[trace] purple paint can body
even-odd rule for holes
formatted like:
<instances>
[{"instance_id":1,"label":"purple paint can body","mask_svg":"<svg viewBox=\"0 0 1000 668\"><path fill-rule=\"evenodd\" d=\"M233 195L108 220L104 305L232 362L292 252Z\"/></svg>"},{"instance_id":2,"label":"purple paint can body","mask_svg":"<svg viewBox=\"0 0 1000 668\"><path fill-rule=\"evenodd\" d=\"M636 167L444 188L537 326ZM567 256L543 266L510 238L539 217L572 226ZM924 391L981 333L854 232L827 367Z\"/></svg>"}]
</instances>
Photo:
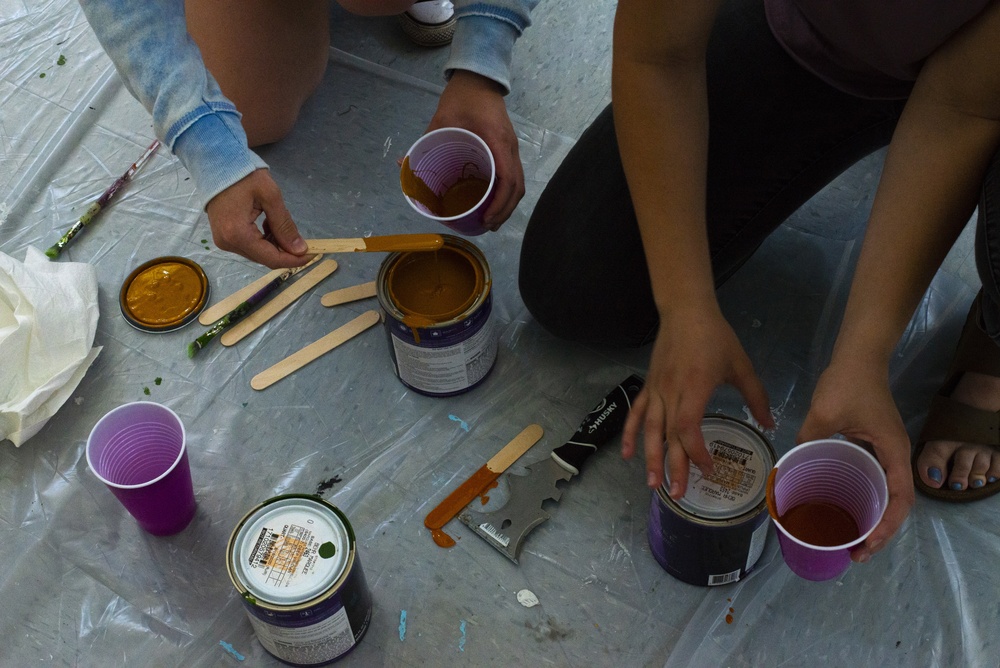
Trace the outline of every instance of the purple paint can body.
<instances>
[{"instance_id":1,"label":"purple paint can body","mask_svg":"<svg viewBox=\"0 0 1000 668\"><path fill-rule=\"evenodd\" d=\"M440 250L390 253L381 265L376 282L376 290L396 375L404 385L422 394L440 397L452 396L468 391L482 382L496 363L498 342L492 318L491 273L485 257L471 242L452 235L444 235L444 244Z\"/></svg>"},{"instance_id":2,"label":"purple paint can body","mask_svg":"<svg viewBox=\"0 0 1000 668\"><path fill-rule=\"evenodd\" d=\"M248 618L260 643L268 653L285 663L295 666L320 666L336 661L352 650L365 634L371 621L372 601L357 552L354 532L346 517L340 510L317 497L301 495L287 495L273 498L252 509L235 528L227 547L227 569L233 584L243 599Z\"/></svg>"},{"instance_id":3,"label":"purple paint can body","mask_svg":"<svg viewBox=\"0 0 1000 668\"><path fill-rule=\"evenodd\" d=\"M711 477L706 477L692 463L685 496L676 501L667 495L668 482L652 493L648 527L649 544L654 557L669 574L687 583L705 586L723 585L738 581L751 571L763 551L769 526L766 498L767 478L776 461L775 451L763 434L744 422L721 415L704 417L702 430L706 446L713 458L715 471Z\"/></svg>"}]
</instances>

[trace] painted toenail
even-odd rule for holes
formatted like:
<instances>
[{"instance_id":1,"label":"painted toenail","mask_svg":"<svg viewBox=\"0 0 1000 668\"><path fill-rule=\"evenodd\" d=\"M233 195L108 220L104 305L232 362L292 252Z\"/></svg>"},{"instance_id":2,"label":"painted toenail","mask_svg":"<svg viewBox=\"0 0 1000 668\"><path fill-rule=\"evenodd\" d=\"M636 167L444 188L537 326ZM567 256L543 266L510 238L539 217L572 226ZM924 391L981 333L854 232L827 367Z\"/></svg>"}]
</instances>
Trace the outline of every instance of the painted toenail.
<instances>
[{"instance_id":1,"label":"painted toenail","mask_svg":"<svg viewBox=\"0 0 1000 668\"><path fill-rule=\"evenodd\" d=\"M932 481L941 483L942 479L942 474L941 470L935 467L933 467L928 469L928 476Z\"/></svg>"},{"instance_id":2,"label":"painted toenail","mask_svg":"<svg viewBox=\"0 0 1000 668\"><path fill-rule=\"evenodd\" d=\"M988 479L988 482L992 484L993 483L997 482L998 478L994 476L990 476Z\"/></svg>"},{"instance_id":3,"label":"painted toenail","mask_svg":"<svg viewBox=\"0 0 1000 668\"><path fill-rule=\"evenodd\" d=\"M977 479L972 482L972 487L977 488L983 487L982 486L986 483L981 479Z\"/></svg>"},{"instance_id":4,"label":"painted toenail","mask_svg":"<svg viewBox=\"0 0 1000 668\"><path fill-rule=\"evenodd\" d=\"M955 491L960 491L964 488L963 487L962 483L956 482L955 482L951 484L951 489Z\"/></svg>"}]
</instances>

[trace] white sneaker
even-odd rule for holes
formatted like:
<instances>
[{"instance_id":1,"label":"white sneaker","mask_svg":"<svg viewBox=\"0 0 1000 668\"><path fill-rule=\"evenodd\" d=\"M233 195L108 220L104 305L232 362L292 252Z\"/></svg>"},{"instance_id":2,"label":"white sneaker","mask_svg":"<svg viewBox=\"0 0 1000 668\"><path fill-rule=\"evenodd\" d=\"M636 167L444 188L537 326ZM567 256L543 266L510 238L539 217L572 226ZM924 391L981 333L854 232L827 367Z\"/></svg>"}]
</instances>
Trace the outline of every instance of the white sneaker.
<instances>
[{"instance_id":1,"label":"white sneaker","mask_svg":"<svg viewBox=\"0 0 1000 668\"><path fill-rule=\"evenodd\" d=\"M447 0L418 0L408 10L399 16L400 23L405 33L418 45L432 47L447 45L451 42L455 28L454 8L453 3Z\"/></svg>"}]
</instances>

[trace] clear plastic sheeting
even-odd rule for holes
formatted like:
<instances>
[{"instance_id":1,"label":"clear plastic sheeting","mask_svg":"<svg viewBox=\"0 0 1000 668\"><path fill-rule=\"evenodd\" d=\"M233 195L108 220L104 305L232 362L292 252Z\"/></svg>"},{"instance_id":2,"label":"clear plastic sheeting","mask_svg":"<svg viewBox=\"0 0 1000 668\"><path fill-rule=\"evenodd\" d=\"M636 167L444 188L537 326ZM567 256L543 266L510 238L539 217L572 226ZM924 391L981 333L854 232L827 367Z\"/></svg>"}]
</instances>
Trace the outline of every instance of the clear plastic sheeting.
<instances>
[{"instance_id":1,"label":"clear plastic sheeting","mask_svg":"<svg viewBox=\"0 0 1000 668\"><path fill-rule=\"evenodd\" d=\"M184 349L203 330L197 324L159 336L135 330L120 315L117 292L132 268L156 256L180 255L198 262L210 277L213 303L265 273L263 268L215 248L201 202L179 162L162 150L97 221L73 242L64 257L96 266L100 289L99 356L71 398L42 431L19 448L0 442L1 665L158 666L280 665L257 642L225 568L225 544L238 521L258 503L281 493L319 494L342 509L353 524L375 611L367 635L341 665L758 666L762 665L997 666L1000 640L1000 538L994 500L959 507L920 498L899 535L871 562L825 584L800 580L783 565L772 531L756 569L742 582L710 589L673 580L652 558L646 536L649 501L641 459L623 461L613 445L597 453L526 543L516 566L455 520L446 527L458 544L447 550L435 546L422 522L430 510L528 424L539 423L546 435L512 470L545 457L573 433L586 411L629 373L644 373L649 350L620 351L567 344L548 335L526 313L516 288L519 240L535 200L572 141L518 118L528 194L502 230L473 239L491 263L500 346L497 367L478 389L452 398L429 398L408 390L395 378L384 333L378 326L260 393L249 388L250 377L372 307L371 300L325 309L319 299L327 291L375 279L381 254L339 255L336 273L264 327L232 348L214 342L191 360ZM48 248L153 139L147 114L128 96L75 4L62 0L36 6L0 0L0 238L0 250L22 260L27 247ZM425 126L436 104L436 86L334 50L326 79L289 138L263 152L305 237L330 237L441 231L415 214L400 194L397 161ZM769 390L778 425L770 436L779 455L791 448L836 331L881 162L875 155L855 167L796 214L721 291L721 302ZM165 403L185 424L199 512L186 530L167 539L145 535L85 464L85 437L104 412L136 399ZM911 437L919 431L928 401L941 381L976 284L968 230L929 290L895 356L891 378ZM747 412L734 390L722 389L710 409L743 418ZM517 596L530 589L539 604L526 608Z\"/></svg>"}]
</instances>

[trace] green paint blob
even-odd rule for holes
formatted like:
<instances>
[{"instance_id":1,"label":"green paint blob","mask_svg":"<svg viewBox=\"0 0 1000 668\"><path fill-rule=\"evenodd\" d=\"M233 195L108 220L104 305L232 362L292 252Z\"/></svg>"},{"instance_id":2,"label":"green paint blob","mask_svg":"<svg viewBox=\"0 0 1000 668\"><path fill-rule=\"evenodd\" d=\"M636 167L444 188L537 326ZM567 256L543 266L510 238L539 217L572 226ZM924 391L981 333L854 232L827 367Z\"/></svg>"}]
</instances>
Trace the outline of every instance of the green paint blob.
<instances>
[{"instance_id":1,"label":"green paint blob","mask_svg":"<svg viewBox=\"0 0 1000 668\"><path fill-rule=\"evenodd\" d=\"M45 78L46 76L46 74L44 72L39 74L39 78Z\"/></svg>"},{"instance_id":2,"label":"green paint blob","mask_svg":"<svg viewBox=\"0 0 1000 668\"><path fill-rule=\"evenodd\" d=\"M57 61L57 65L62 66L66 64L67 60L65 56L64 55L60 55Z\"/></svg>"},{"instance_id":3,"label":"green paint blob","mask_svg":"<svg viewBox=\"0 0 1000 668\"><path fill-rule=\"evenodd\" d=\"M154 381L155 385L159 386L162 382L162 378L161 377L157 377Z\"/></svg>"},{"instance_id":4,"label":"green paint blob","mask_svg":"<svg viewBox=\"0 0 1000 668\"><path fill-rule=\"evenodd\" d=\"M143 388L143 393L148 396L152 394L151 393L150 388L146 387Z\"/></svg>"},{"instance_id":5,"label":"green paint blob","mask_svg":"<svg viewBox=\"0 0 1000 668\"><path fill-rule=\"evenodd\" d=\"M322 544L319 548L318 553L321 558L326 559L332 558L336 553L336 549L335 545L331 542L327 542Z\"/></svg>"}]
</instances>

